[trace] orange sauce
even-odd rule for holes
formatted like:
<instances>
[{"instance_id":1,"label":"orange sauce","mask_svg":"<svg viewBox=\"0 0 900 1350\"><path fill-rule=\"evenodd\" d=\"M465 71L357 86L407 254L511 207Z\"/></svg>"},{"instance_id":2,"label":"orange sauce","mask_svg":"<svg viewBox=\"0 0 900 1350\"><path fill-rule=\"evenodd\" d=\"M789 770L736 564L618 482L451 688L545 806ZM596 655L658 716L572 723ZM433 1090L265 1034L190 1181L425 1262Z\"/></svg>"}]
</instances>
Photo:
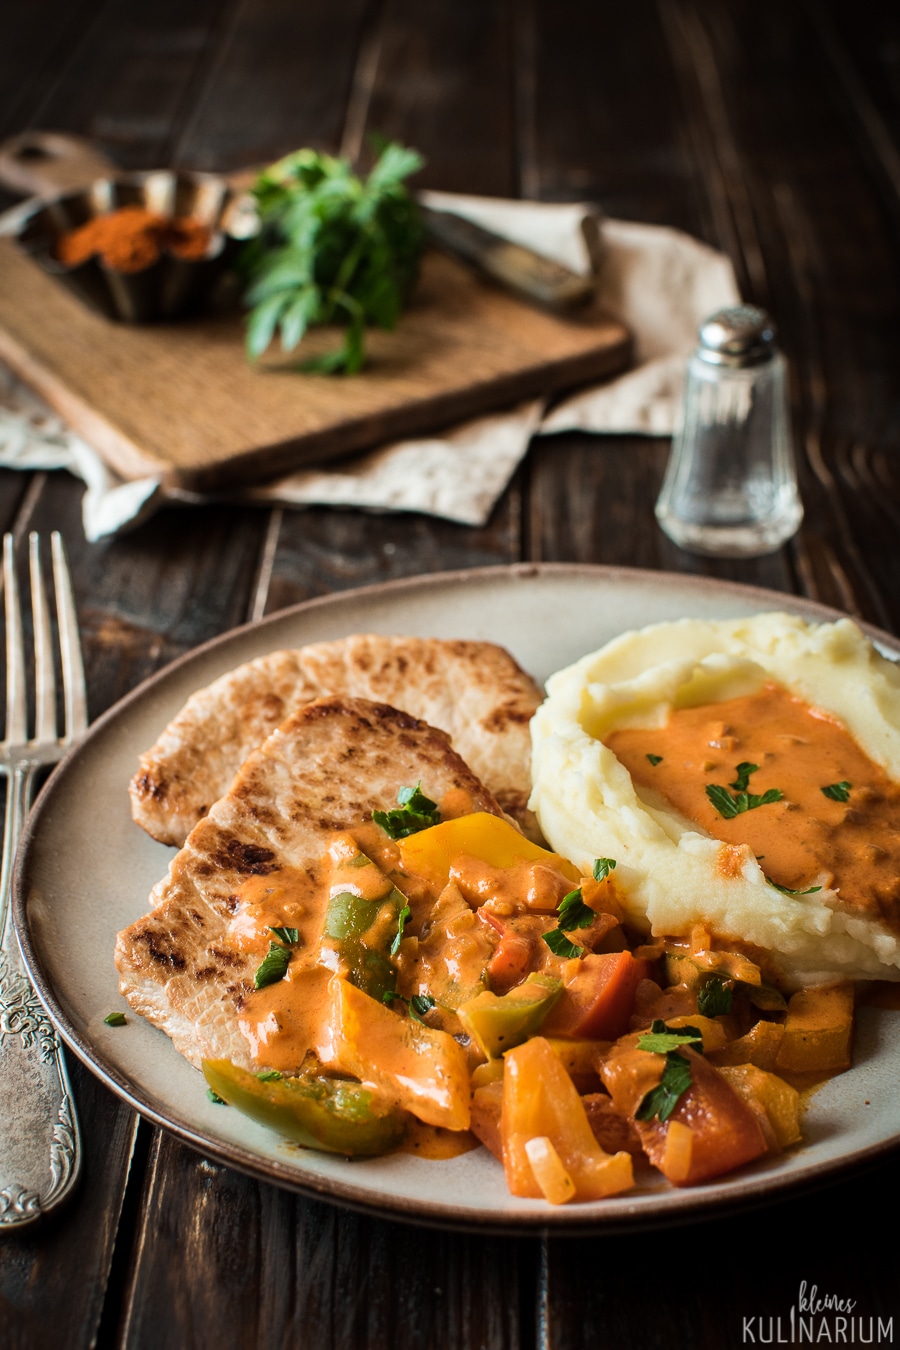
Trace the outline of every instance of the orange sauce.
<instances>
[{"instance_id":1,"label":"orange sauce","mask_svg":"<svg viewBox=\"0 0 900 1350\"><path fill-rule=\"evenodd\" d=\"M310 872L288 867L262 877L252 877L235 893L236 908L230 931L231 940L240 950L267 953L274 926L296 928L300 936L284 979L244 995L237 1020L256 1062L284 1072L295 1072L309 1050L313 1047L327 997L327 985L331 972L315 965L329 892L326 867Z\"/></svg>"},{"instance_id":2,"label":"orange sauce","mask_svg":"<svg viewBox=\"0 0 900 1350\"><path fill-rule=\"evenodd\" d=\"M447 1160L461 1155L480 1147L480 1141L469 1131L453 1131L441 1127L429 1125L412 1117L403 1139L396 1151L407 1153L432 1160Z\"/></svg>"},{"instance_id":3,"label":"orange sauce","mask_svg":"<svg viewBox=\"0 0 900 1350\"><path fill-rule=\"evenodd\" d=\"M721 860L723 875L734 874L737 848L745 845L756 855L766 876L779 885L800 891L814 885L834 885L843 909L877 919L900 933L900 787L872 762L837 718L802 701L775 684L767 684L759 693L714 704L673 710L664 726L651 729L622 728L604 739L639 787L659 792L682 815L730 847ZM717 784L732 798L740 796L738 766L743 763L758 766L746 776L746 791L759 797L775 788L782 797L726 818L707 797L706 787ZM822 788L848 783L847 801L831 799Z\"/></svg>"}]
</instances>

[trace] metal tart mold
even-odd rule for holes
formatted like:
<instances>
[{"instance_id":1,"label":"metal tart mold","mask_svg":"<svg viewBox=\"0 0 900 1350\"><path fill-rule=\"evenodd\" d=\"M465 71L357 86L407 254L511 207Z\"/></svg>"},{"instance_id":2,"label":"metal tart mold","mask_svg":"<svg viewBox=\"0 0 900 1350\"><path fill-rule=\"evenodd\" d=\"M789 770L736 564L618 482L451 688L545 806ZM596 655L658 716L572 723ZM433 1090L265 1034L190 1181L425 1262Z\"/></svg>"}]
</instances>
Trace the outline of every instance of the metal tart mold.
<instances>
[{"instance_id":1,"label":"metal tart mold","mask_svg":"<svg viewBox=\"0 0 900 1350\"><path fill-rule=\"evenodd\" d=\"M207 174L157 170L98 178L83 189L63 193L39 204L20 224L14 236L19 248L50 276L62 284L83 303L113 320L136 324L173 319L204 307L242 246L260 227L250 198L234 190L224 178ZM126 271L109 266L98 253L69 266L58 255L60 237L92 220L131 205L169 219L187 218L209 229L209 241L201 256L186 258L163 245L154 260L138 270Z\"/></svg>"}]
</instances>

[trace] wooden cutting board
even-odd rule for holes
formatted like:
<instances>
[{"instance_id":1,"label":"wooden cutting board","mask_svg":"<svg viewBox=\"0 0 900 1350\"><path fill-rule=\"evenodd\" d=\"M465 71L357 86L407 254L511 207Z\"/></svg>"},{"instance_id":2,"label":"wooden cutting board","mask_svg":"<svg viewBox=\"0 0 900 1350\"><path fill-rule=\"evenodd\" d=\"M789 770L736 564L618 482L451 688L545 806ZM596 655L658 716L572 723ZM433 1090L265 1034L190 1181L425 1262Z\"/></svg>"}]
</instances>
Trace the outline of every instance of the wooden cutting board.
<instances>
[{"instance_id":1,"label":"wooden cutting board","mask_svg":"<svg viewBox=\"0 0 900 1350\"><path fill-rule=\"evenodd\" d=\"M455 259L436 252L427 253L412 301L393 334L372 329L367 336L368 366L353 377L330 377L297 372L297 357L286 358L274 348L256 367L247 363L243 343L243 318L239 312L139 326L117 323L91 311L19 251L12 239L0 239L0 356L126 479L159 474L173 485L202 490L263 479L306 464L326 461L400 437L435 431L473 415L603 377L626 365L630 342L625 328L597 312L581 311L573 318L554 317L507 294ZM44 197L116 170L91 143L62 133L30 132L0 145L0 180ZM316 329L302 343L303 358L334 348L337 334Z\"/></svg>"},{"instance_id":2,"label":"wooden cutting board","mask_svg":"<svg viewBox=\"0 0 900 1350\"><path fill-rule=\"evenodd\" d=\"M504 294L453 258L427 253L413 300L393 334L372 330L368 336L369 366L353 378L296 373L277 351L254 368L245 357L241 314L138 326L117 323L92 313L6 239L0 241L0 357L50 404L116 471L128 478L160 473L172 484L202 490L263 479L299 466L328 460L396 438L433 431L484 411L606 376L627 363L629 335L621 325L595 313L571 320L554 317ZM303 341L305 355L327 350L336 343L335 334L319 329Z\"/></svg>"}]
</instances>

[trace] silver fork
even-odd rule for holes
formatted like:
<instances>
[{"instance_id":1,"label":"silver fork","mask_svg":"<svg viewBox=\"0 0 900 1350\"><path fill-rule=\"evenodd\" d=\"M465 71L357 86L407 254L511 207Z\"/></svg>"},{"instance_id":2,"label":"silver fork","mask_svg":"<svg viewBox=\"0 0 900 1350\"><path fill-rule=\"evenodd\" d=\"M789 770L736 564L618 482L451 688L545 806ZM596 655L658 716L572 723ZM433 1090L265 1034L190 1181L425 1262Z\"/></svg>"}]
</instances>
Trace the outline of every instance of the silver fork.
<instances>
[{"instance_id":1,"label":"silver fork","mask_svg":"<svg viewBox=\"0 0 900 1350\"><path fill-rule=\"evenodd\" d=\"M49 609L40 566L40 540L33 532L28 539L34 638L35 696L34 737L28 738L24 640L11 534L3 538L3 577L7 662L6 731L0 746L0 771L8 780L0 885L0 1232L26 1225L63 1200L76 1182L81 1163L81 1142L73 1098L60 1042L29 980L14 933L9 902L16 849L40 771L60 759L67 748L86 730L87 720L84 674L70 577L61 536L53 532L51 546L65 712L65 732L59 733L56 714L56 688Z\"/></svg>"}]
</instances>

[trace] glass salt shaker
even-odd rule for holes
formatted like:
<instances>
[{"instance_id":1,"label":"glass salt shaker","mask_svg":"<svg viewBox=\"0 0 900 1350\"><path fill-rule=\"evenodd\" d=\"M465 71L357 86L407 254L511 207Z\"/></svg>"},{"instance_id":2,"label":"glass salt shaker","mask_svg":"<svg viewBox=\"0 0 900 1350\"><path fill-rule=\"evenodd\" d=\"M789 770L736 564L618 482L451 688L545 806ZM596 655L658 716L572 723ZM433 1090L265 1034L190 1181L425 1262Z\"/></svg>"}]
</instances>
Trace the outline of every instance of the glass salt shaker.
<instances>
[{"instance_id":1,"label":"glass salt shaker","mask_svg":"<svg viewBox=\"0 0 900 1350\"><path fill-rule=\"evenodd\" d=\"M708 555L747 557L773 552L795 533L804 514L797 487L788 416L785 361L775 344L775 327L765 312L748 304L717 310L700 328L698 346L689 361L683 399L681 426L677 429L655 515L664 533L685 550Z\"/></svg>"}]
</instances>

